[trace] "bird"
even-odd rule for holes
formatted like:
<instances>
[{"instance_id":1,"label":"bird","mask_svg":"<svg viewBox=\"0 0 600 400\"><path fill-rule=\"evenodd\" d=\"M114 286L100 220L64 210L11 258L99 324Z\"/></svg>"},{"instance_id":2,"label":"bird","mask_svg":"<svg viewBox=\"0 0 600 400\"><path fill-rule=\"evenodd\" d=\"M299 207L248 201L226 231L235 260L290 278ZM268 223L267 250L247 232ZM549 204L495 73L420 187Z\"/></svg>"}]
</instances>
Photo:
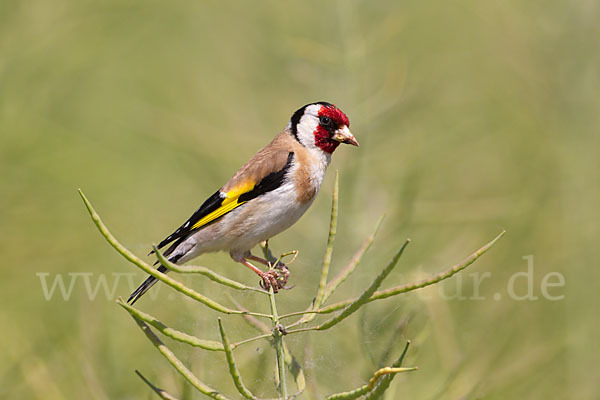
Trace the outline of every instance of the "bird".
<instances>
[{"instance_id":1,"label":"bird","mask_svg":"<svg viewBox=\"0 0 600 400\"><path fill-rule=\"evenodd\" d=\"M294 112L285 128L265 147L260 150L234 174L232 178L211 196L177 229L157 245L158 250L170 244L163 254L168 261L179 265L206 253L226 251L234 261L242 264L254 271L261 279L261 286L266 290L273 288L274 293L283 287L275 270L265 272L253 265L250 260L268 266L267 260L252 255L251 250L259 243L269 239L292 226L307 210L317 196L333 153L341 143L359 146L358 142L350 130L348 117L336 105L323 101L305 104ZM128 303L133 304L157 282L157 278L150 276L129 296ZM162 265L157 270L165 273L169 270Z\"/></svg>"}]
</instances>

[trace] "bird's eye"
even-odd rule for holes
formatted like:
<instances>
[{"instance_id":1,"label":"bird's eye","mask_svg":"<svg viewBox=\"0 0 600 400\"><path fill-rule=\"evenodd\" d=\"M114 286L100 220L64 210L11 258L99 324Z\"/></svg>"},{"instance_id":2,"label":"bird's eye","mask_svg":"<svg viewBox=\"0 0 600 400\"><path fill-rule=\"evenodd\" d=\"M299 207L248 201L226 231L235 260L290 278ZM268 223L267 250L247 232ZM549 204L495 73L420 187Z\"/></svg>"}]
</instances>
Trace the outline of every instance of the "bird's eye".
<instances>
[{"instance_id":1,"label":"bird's eye","mask_svg":"<svg viewBox=\"0 0 600 400\"><path fill-rule=\"evenodd\" d=\"M332 122L332 121L329 117L323 116L322 116L318 119L320 120L320 124L324 126L330 126Z\"/></svg>"}]
</instances>

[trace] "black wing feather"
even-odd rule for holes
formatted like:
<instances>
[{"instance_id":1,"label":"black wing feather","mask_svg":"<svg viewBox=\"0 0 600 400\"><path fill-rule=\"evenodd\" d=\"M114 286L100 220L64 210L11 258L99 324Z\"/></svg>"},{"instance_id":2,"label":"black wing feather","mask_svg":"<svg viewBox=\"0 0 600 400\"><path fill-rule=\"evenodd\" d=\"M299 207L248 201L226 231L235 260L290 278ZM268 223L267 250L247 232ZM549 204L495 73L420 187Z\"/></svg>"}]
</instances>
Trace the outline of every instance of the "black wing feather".
<instances>
[{"instance_id":1,"label":"black wing feather","mask_svg":"<svg viewBox=\"0 0 600 400\"><path fill-rule=\"evenodd\" d=\"M225 197L219 190L211 196L195 211L191 217L174 232L158 244L159 249L176 240L187 236L191 231L195 223L207 215L218 209L222 204Z\"/></svg>"},{"instance_id":2,"label":"black wing feather","mask_svg":"<svg viewBox=\"0 0 600 400\"><path fill-rule=\"evenodd\" d=\"M183 254L179 254L170 258L169 256L187 237L192 232L201 228L192 229L195 223L220 207L225 197L219 190L206 200L200 207L183 225L170 235L158 245L159 249L172 242L171 246L163 253L170 261L176 263ZM288 155L287 162L281 170L271 173L266 176L250 191L241 195L238 200L244 203L266 193L274 190L281 186L290 167L295 153L291 152ZM130 296L127 303L133 304L153 286L157 281L156 277L149 276ZM161 265L157 270L164 273L168 272L167 268Z\"/></svg>"},{"instance_id":3,"label":"black wing feather","mask_svg":"<svg viewBox=\"0 0 600 400\"><path fill-rule=\"evenodd\" d=\"M273 172L267 175L250 191L239 196L239 202L246 202L261 195L274 190L281 186L287 172L291 165L293 158L294 154L293 152L289 152L286 163L282 169L276 172Z\"/></svg>"},{"instance_id":4,"label":"black wing feather","mask_svg":"<svg viewBox=\"0 0 600 400\"><path fill-rule=\"evenodd\" d=\"M198 221L221 207L226 195L219 190L206 200L192 216L174 232L157 245L159 249L174 241L177 241L163 254L168 255L192 232L202 228L207 225L194 229L191 229ZM282 169L267 175L250 191L242 194L238 197L238 202L242 203L247 202L259 196L276 189L282 185L286 174L290 167L294 156L294 152L289 152L286 163ZM219 220L222 216L214 220Z\"/></svg>"}]
</instances>

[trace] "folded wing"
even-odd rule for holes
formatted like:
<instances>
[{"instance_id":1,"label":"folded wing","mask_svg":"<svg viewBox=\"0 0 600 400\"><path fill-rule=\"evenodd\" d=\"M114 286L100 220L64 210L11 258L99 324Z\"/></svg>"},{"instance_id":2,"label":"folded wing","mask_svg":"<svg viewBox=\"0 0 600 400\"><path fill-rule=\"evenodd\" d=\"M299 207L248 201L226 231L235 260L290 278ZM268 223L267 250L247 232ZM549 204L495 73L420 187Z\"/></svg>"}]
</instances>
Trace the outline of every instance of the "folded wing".
<instances>
[{"instance_id":1,"label":"folded wing","mask_svg":"<svg viewBox=\"0 0 600 400\"><path fill-rule=\"evenodd\" d=\"M281 186L293 160L294 152L276 152L267 158L260 152L255 155L252 160L242 167L226 185L211 196L198 208L191 217L174 232L158 244L159 249L172 242L176 241L164 254L169 255L178 244L194 232L207 226L237 208L257 197L274 190Z\"/></svg>"}]
</instances>

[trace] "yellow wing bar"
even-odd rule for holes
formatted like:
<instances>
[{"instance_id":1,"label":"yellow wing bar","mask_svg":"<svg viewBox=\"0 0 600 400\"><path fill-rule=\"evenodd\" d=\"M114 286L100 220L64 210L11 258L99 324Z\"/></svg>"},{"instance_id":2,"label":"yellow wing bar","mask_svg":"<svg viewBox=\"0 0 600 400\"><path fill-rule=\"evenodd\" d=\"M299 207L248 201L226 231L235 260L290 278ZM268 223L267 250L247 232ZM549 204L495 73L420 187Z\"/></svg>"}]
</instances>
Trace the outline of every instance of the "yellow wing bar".
<instances>
[{"instance_id":1,"label":"yellow wing bar","mask_svg":"<svg viewBox=\"0 0 600 400\"><path fill-rule=\"evenodd\" d=\"M245 203L245 201L238 202L238 200L241 195L250 191L254 188L255 184L251 182L246 182L231 190L226 194L226 198L222 202L220 207L202 218L193 225L191 229L197 229L209 223L222 216Z\"/></svg>"}]
</instances>

